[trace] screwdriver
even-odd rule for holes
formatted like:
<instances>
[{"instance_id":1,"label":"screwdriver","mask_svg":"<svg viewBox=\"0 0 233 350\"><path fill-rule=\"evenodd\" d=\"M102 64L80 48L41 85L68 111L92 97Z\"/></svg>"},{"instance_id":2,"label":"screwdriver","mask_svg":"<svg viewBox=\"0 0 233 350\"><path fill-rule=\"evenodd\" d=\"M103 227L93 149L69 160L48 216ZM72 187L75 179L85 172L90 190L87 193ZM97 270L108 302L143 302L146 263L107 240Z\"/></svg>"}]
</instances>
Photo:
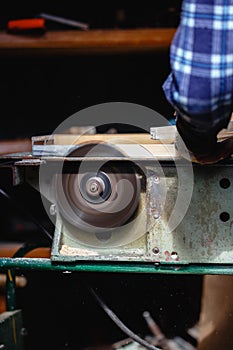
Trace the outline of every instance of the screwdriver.
<instances>
[{"instance_id":1,"label":"screwdriver","mask_svg":"<svg viewBox=\"0 0 233 350\"><path fill-rule=\"evenodd\" d=\"M89 25L86 23L85 23L78 21L65 18L53 15L52 15L45 13L41 13L37 16L44 19L63 24L73 27L75 27L83 30L87 30L89 29Z\"/></svg>"}]
</instances>

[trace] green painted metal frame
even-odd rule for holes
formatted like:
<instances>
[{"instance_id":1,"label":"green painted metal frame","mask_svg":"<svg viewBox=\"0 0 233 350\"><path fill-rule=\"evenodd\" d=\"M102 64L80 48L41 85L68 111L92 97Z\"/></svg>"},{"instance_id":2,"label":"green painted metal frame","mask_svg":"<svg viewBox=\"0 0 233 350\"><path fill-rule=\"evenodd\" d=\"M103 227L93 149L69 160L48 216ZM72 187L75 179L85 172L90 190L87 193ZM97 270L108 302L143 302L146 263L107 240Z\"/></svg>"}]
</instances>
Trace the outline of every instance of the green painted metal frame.
<instances>
[{"instance_id":1,"label":"green painted metal frame","mask_svg":"<svg viewBox=\"0 0 233 350\"><path fill-rule=\"evenodd\" d=\"M58 271L65 272L63 271L78 272L98 272L121 273L144 273L151 274L149 273L168 274L199 274L206 275L204 274L225 275L233 275L233 265L213 264L199 265L192 264L182 265L167 263L160 264L154 263L121 263L117 262L113 263L89 263L85 262L65 263L52 262L49 258L0 258L0 270L17 270L15 269L24 270L37 270Z\"/></svg>"},{"instance_id":2,"label":"green painted metal frame","mask_svg":"<svg viewBox=\"0 0 233 350\"><path fill-rule=\"evenodd\" d=\"M207 275L233 275L233 265L213 264L202 265L196 264L179 265L168 263L159 264L157 263L121 263L117 262L113 263L89 263L85 262L65 263L52 262L49 258L32 258L16 257L14 258L0 258L0 271L7 271L7 283L6 294L7 310L12 311L16 309L15 288L15 278L16 270L31 270L50 271L73 272L87 272L110 273L135 273L142 274L140 273L155 274L153 273L162 274L171 274L182 275L186 274Z\"/></svg>"},{"instance_id":3,"label":"green painted metal frame","mask_svg":"<svg viewBox=\"0 0 233 350\"><path fill-rule=\"evenodd\" d=\"M15 286L15 278L16 270L35 270L50 271L73 272L88 272L111 273L125 273L168 274L185 275L183 274L210 275L233 275L233 265L215 264L189 264L163 263L115 262L83 262L85 261L62 263L52 261L48 258L25 258L24 255L30 251L38 247L37 244L28 244L26 243L16 252L12 258L0 258L0 271L6 271L7 275L6 297L7 309L8 311L12 311L16 309Z\"/></svg>"}]
</instances>

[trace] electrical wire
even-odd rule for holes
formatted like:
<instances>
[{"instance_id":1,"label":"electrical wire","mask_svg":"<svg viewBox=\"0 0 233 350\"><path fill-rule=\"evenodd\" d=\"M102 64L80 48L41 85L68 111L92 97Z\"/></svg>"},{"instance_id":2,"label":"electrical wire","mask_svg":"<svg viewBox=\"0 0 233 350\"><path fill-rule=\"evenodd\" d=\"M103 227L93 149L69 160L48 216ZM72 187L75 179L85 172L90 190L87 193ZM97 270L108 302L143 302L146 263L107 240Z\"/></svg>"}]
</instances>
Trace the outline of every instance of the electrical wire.
<instances>
[{"instance_id":1,"label":"electrical wire","mask_svg":"<svg viewBox=\"0 0 233 350\"><path fill-rule=\"evenodd\" d=\"M17 207L21 212L23 211L30 219L40 230L43 234L44 233L47 238L51 242L53 241L53 237L52 236L42 224L34 217L28 212L22 209L22 207L19 207L13 200L9 195L9 194L5 192L1 187L0 189L0 194L7 199Z\"/></svg>"},{"instance_id":2,"label":"electrical wire","mask_svg":"<svg viewBox=\"0 0 233 350\"><path fill-rule=\"evenodd\" d=\"M41 244L42 243L37 244L39 243L27 242L25 242L14 254L12 257L12 258L16 258L23 257L28 253L35 249L39 248L48 247L47 243Z\"/></svg>"},{"instance_id":3,"label":"electrical wire","mask_svg":"<svg viewBox=\"0 0 233 350\"><path fill-rule=\"evenodd\" d=\"M132 339L138 343L143 346L147 349L154 350L162 350L149 343L140 337L128 328L118 317L105 303L99 295L91 288L89 288L90 291L100 306L105 312L120 329Z\"/></svg>"}]
</instances>

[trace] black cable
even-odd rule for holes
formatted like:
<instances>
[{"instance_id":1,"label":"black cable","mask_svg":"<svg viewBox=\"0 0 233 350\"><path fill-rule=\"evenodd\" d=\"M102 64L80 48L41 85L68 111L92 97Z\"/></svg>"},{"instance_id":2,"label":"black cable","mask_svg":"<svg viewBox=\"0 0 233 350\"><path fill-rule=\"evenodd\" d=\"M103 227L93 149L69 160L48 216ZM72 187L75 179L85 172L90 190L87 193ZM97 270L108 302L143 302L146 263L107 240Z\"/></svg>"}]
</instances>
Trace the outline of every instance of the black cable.
<instances>
[{"instance_id":1,"label":"black cable","mask_svg":"<svg viewBox=\"0 0 233 350\"><path fill-rule=\"evenodd\" d=\"M39 221L37 221L35 217L34 217L28 212L22 209L22 207L19 207L5 191L1 188L0 189L0 194L7 199L16 206L19 210L24 212L30 219L40 230L40 231L44 233L51 243L53 241L53 237L52 236L46 229L43 225L41 225Z\"/></svg>"},{"instance_id":2,"label":"black cable","mask_svg":"<svg viewBox=\"0 0 233 350\"><path fill-rule=\"evenodd\" d=\"M128 328L105 303L95 291L91 288L89 288L90 291L93 295L101 307L106 313L122 331L126 334L132 339L141 345L148 349L153 350L162 350L149 343L140 337Z\"/></svg>"},{"instance_id":3,"label":"black cable","mask_svg":"<svg viewBox=\"0 0 233 350\"><path fill-rule=\"evenodd\" d=\"M29 242L25 242L14 254L12 258L16 258L23 257L28 253L35 249L39 248L48 247L48 245L44 243L45 244Z\"/></svg>"}]
</instances>

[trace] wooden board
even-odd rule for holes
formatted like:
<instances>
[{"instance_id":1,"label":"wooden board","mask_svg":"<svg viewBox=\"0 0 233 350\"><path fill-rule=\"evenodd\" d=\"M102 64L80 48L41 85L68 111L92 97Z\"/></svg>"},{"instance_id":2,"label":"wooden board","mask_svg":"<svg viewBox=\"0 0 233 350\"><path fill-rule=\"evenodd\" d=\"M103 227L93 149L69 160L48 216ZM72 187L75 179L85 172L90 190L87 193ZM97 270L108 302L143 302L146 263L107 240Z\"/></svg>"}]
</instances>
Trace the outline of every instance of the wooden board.
<instances>
[{"instance_id":1,"label":"wooden board","mask_svg":"<svg viewBox=\"0 0 233 350\"><path fill-rule=\"evenodd\" d=\"M152 140L150 134L144 133L128 133L130 134L124 133L126 134L95 134L91 135L85 134L81 135L63 134L58 134L32 137L32 144L35 145L71 145L80 144L88 142L95 142L100 141L114 144L118 143L129 144L133 143L140 144L151 144L160 143L160 141Z\"/></svg>"},{"instance_id":2,"label":"wooden board","mask_svg":"<svg viewBox=\"0 0 233 350\"><path fill-rule=\"evenodd\" d=\"M7 34L6 32L0 32L0 50L1 54L41 54L74 54L105 53L122 53L154 51L164 49L168 49L176 30L175 28L153 28L149 29L128 29L122 30L118 29L81 31L76 30L58 31L49 31L39 37L20 35Z\"/></svg>"}]
</instances>

